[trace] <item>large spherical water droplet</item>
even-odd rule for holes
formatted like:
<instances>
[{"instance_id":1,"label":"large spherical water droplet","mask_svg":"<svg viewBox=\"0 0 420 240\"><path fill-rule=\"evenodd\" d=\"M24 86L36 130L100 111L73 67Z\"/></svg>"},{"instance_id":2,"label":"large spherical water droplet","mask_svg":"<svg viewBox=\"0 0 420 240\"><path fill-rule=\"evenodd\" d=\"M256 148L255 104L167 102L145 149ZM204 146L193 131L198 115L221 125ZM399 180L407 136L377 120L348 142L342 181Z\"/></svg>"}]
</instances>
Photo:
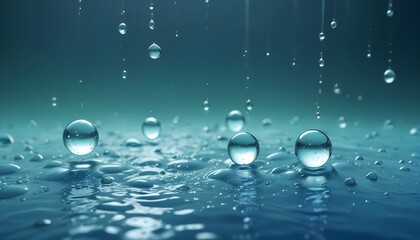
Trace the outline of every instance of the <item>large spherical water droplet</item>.
<instances>
[{"instance_id":1,"label":"large spherical water droplet","mask_svg":"<svg viewBox=\"0 0 420 240\"><path fill-rule=\"evenodd\" d=\"M334 29L337 27L337 23L334 18L331 23L331 28Z\"/></svg>"},{"instance_id":2,"label":"large spherical water droplet","mask_svg":"<svg viewBox=\"0 0 420 240\"><path fill-rule=\"evenodd\" d=\"M325 35L322 31L319 35L319 38L321 42L325 39Z\"/></svg>"},{"instance_id":3,"label":"large spherical water droplet","mask_svg":"<svg viewBox=\"0 0 420 240\"><path fill-rule=\"evenodd\" d=\"M391 69L387 69L384 73L384 79L386 83L392 83L395 79L396 75L394 71Z\"/></svg>"},{"instance_id":4,"label":"large spherical water droplet","mask_svg":"<svg viewBox=\"0 0 420 240\"><path fill-rule=\"evenodd\" d=\"M207 100L203 101L203 102L202 106L204 111L208 111L210 109L210 105L208 100Z\"/></svg>"},{"instance_id":5,"label":"large spherical water droplet","mask_svg":"<svg viewBox=\"0 0 420 240\"><path fill-rule=\"evenodd\" d=\"M127 28L126 24L124 23L120 23L122 24L119 24L118 31L121 32L119 33L123 35L126 34Z\"/></svg>"},{"instance_id":6,"label":"large spherical water droplet","mask_svg":"<svg viewBox=\"0 0 420 240\"><path fill-rule=\"evenodd\" d=\"M387 14L388 17L392 17L394 14L394 13L393 9L388 9L386 14Z\"/></svg>"},{"instance_id":7,"label":"large spherical water droplet","mask_svg":"<svg viewBox=\"0 0 420 240\"><path fill-rule=\"evenodd\" d=\"M252 134L245 132L241 132L234 135L230 140L228 144L228 153L231 160L235 163L239 165L246 165L250 164L255 161L258 156L259 152L259 145L258 141Z\"/></svg>"},{"instance_id":8,"label":"large spherical water droplet","mask_svg":"<svg viewBox=\"0 0 420 240\"><path fill-rule=\"evenodd\" d=\"M152 31L155 27L155 23L153 19L152 18L149 22L149 27Z\"/></svg>"},{"instance_id":9,"label":"large spherical water droplet","mask_svg":"<svg viewBox=\"0 0 420 240\"><path fill-rule=\"evenodd\" d=\"M148 53L150 58L153 59L158 59L160 57L162 49L161 51L161 49L157 44L153 43L148 49Z\"/></svg>"},{"instance_id":10,"label":"large spherical water droplet","mask_svg":"<svg viewBox=\"0 0 420 240\"><path fill-rule=\"evenodd\" d=\"M330 141L327 135L322 132L318 130L312 129L314 130L308 130L304 132L300 135L296 141L295 146L295 153L299 161L305 166L309 168L318 168L324 165L328 160L331 155L332 146Z\"/></svg>"},{"instance_id":11,"label":"large spherical water droplet","mask_svg":"<svg viewBox=\"0 0 420 240\"><path fill-rule=\"evenodd\" d=\"M253 104L251 100L252 99L248 99L246 102L246 108L249 112L250 111L253 109Z\"/></svg>"},{"instance_id":12,"label":"large spherical water droplet","mask_svg":"<svg viewBox=\"0 0 420 240\"><path fill-rule=\"evenodd\" d=\"M319 59L319 65L321 68L324 67L325 63L322 57Z\"/></svg>"},{"instance_id":13,"label":"large spherical water droplet","mask_svg":"<svg viewBox=\"0 0 420 240\"><path fill-rule=\"evenodd\" d=\"M150 117L146 119L145 119L142 126L142 131L145 137L146 137L151 140L153 140L159 137L161 130L161 125L159 121L155 118L154 117Z\"/></svg>"},{"instance_id":14,"label":"large spherical water droplet","mask_svg":"<svg viewBox=\"0 0 420 240\"><path fill-rule=\"evenodd\" d=\"M245 120L244 116L240 111L236 110L232 110L228 115L226 119L226 125L230 131L237 132L241 131L245 124Z\"/></svg>"},{"instance_id":15,"label":"large spherical water droplet","mask_svg":"<svg viewBox=\"0 0 420 240\"><path fill-rule=\"evenodd\" d=\"M72 153L78 155L84 155L88 154L93 151L93 150L97 145L99 138L99 136L96 128L88 121L80 119L81 120L76 120L67 125L63 133L63 141L66 148Z\"/></svg>"}]
</instances>

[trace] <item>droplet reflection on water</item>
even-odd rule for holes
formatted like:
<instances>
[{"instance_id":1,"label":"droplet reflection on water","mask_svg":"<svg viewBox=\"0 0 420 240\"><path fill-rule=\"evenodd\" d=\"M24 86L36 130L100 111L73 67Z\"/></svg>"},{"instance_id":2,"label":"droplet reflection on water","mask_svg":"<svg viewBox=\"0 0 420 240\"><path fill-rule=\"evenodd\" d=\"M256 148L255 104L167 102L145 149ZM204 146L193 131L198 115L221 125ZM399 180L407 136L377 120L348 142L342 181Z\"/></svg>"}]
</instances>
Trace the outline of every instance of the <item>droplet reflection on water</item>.
<instances>
[{"instance_id":1,"label":"droplet reflection on water","mask_svg":"<svg viewBox=\"0 0 420 240\"><path fill-rule=\"evenodd\" d=\"M235 163L239 165L248 165L254 162L258 156L260 147L258 141L252 134L245 132L241 132L234 135L230 140L228 144L228 153L231 160Z\"/></svg>"},{"instance_id":2,"label":"droplet reflection on water","mask_svg":"<svg viewBox=\"0 0 420 240\"><path fill-rule=\"evenodd\" d=\"M313 130L308 130L302 133L297 139L295 145L295 153L299 161L305 166L309 168L318 168L324 165L328 160L331 155L332 146L330 141L327 135L322 132L318 130L312 129Z\"/></svg>"},{"instance_id":3,"label":"droplet reflection on water","mask_svg":"<svg viewBox=\"0 0 420 240\"><path fill-rule=\"evenodd\" d=\"M93 151L97 144L99 139L99 136L96 128L88 121L80 119L81 120L76 120L67 125L63 133L63 141L65 146L68 150L74 154L79 155L84 155L88 154Z\"/></svg>"},{"instance_id":4,"label":"droplet reflection on water","mask_svg":"<svg viewBox=\"0 0 420 240\"><path fill-rule=\"evenodd\" d=\"M238 132L241 131L245 124L245 120L244 116L241 111L236 110L232 110L228 115L226 118L226 125L230 131L234 132Z\"/></svg>"}]
</instances>

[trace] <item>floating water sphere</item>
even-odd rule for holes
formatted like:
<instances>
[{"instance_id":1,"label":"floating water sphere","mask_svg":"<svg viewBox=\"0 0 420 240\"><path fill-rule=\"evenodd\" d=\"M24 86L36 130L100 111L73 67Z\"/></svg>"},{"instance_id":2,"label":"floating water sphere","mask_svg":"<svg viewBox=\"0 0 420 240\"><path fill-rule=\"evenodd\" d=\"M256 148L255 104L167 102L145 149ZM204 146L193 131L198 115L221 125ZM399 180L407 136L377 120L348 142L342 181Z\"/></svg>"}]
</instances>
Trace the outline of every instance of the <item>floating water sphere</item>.
<instances>
[{"instance_id":1,"label":"floating water sphere","mask_svg":"<svg viewBox=\"0 0 420 240\"><path fill-rule=\"evenodd\" d=\"M337 27L337 21L336 23L335 19L333 19L330 25L331 25L331 28L334 29Z\"/></svg>"},{"instance_id":2,"label":"floating water sphere","mask_svg":"<svg viewBox=\"0 0 420 240\"><path fill-rule=\"evenodd\" d=\"M161 49L157 44L153 43L148 49L148 53L150 58L154 60L159 58L161 54Z\"/></svg>"},{"instance_id":3,"label":"floating water sphere","mask_svg":"<svg viewBox=\"0 0 420 240\"><path fill-rule=\"evenodd\" d=\"M321 42L325 39L325 35L322 31L319 35L319 39Z\"/></svg>"},{"instance_id":4,"label":"floating water sphere","mask_svg":"<svg viewBox=\"0 0 420 240\"><path fill-rule=\"evenodd\" d=\"M72 153L78 155L84 155L88 154L93 151L93 150L97 145L99 138L98 132L96 128L88 121L81 119L80 120L76 120L67 125L63 133L63 141L66 148Z\"/></svg>"},{"instance_id":5,"label":"floating water sphere","mask_svg":"<svg viewBox=\"0 0 420 240\"><path fill-rule=\"evenodd\" d=\"M384 73L384 78L385 82L389 84L393 82L394 82L396 76L395 72L391 69L387 69Z\"/></svg>"},{"instance_id":6,"label":"floating water sphere","mask_svg":"<svg viewBox=\"0 0 420 240\"><path fill-rule=\"evenodd\" d=\"M232 110L228 115L226 118L226 125L230 131L234 132L238 132L241 131L245 124L245 118L241 111L236 110Z\"/></svg>"},{"instance_id":7,"label":"floating water sphere","mask_svg":"<svg viewBox=\"0 0 420 240\"><path fill-rule=\"evenodd\" d=\"M120 33L121 34L123 35L126 34L127 30L127 27L125 23L121 23L120 25L119 23L118 30Z\"/></svg>"},{"instance_id":8,"label":"floating water sphere","mask_svg":"<svg viewBox=\"0 0 420 240\"><path fill-rule=\"evenodd\" d=\"M298 159L305 167L314 169L319 168L325 164L331 156L332 146L330 140L326 134L320 131L315 129L311 129L304 132L297 138L295 145L295 153Z\"/></svg>"},{"instance_id":9,"label":"floating water sphere","mask_svg":"<svg viewBox=\"0 0 420 240\"><path fill-rule=\"evenodd\" d=\"M203 110L206 111L208 111L210 107L209 101L207 100L205 100L202 105L203 106Z\"/></svg>"},{"instance_id":10,"label":"floating water sphere","mask_svg":"<svg viewBox=\"0 0 420 240\"><path fill-rule=\"evenodd\" d=\"M153 140L159 137L161 130L161 125L159 121L155 118L154 117L150 117L146 119L145 119L142 126L142 131L145 137L151 140Z\"/></svg>"},{"instance_id":11,"label":"floating water sphere","mask_svg":"<svg viewBox=\"0 0 420 240\"><path fill-rule=\"evenodd\" d=\"M254 162L258 156L259 152L259 145L258 141L252 134L245 132L241 132L234 135L230 140L228 144L228 153L231 160L235 163L239 165L248 165Z\"/></svg>"},{"instance_id":12,"label":"floating water sphere","mask_svg":"<svg viewBox=\"0 0 420 240\"><path fill-rule=\"evenodd\" d=\"M249 112L250 111L253 109L253 104L251 100L252 99L248 99L246 102L246 108Z\"/></svg>"},{"instance_id":13,"label":"floating water sphere","mask_svg":"<svg viewBox=\"0 0 420 240\"><path fill-rule=\"evenodd\" d=\"M149 22L149 27L152 31L155 27L155 23L153 19L152 18Z\"/></svg>"}]
</instances>

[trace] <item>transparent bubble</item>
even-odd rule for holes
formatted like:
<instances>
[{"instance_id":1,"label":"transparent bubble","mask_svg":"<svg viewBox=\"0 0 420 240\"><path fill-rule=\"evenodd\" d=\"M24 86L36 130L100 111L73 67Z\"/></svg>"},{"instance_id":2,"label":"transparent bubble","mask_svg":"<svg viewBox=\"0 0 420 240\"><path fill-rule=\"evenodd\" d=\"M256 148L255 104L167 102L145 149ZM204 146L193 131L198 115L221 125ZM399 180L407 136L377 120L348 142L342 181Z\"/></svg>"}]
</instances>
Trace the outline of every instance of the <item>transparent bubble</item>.
<instances>
[{"instance_id":1,"label":"transparent bubble","mask_svg":"<svg viewBox=\"0 0 420 240\"><path fill-rule=\"evenodd\" d=\"M148 49L148 53L150 58L153 59L158 59L161 55L161 51L162 51L160 47L157 44L153 43Z\"/></svg>"},{"instance_id":2,"label":"transparent bubble","mask_svg":"<svg viewBox=\"0 0 420 240\"><path fill-rule=\"evenodd\" d=\"M250 111L253 109L253 104L251 100L252 99L248 99L246 102L246 108L249 112Z\"/></svg>"},{"instance_id":3,"label":"transparent bubble","mask_svg":"<svg viewBox=\"0 0 420 240\"><path fill-rule=\"evenodd\" d=\"M322 31L319 35L319 38L321 42L325 39L325 35Z\"/></svg>"},{"instance_id":4,"label":"transparent bubble","mask_svg":"<svg viewBox=\"0 0 420 240\"><path fill-rule=\"evenodd\" d=\"M327 135L318 130L312 129L304 132L297 138L295 145L295 153L299 161L305 166L309 168L315 168L313 169L319 168L325 164L331 156L332 146L330 141Z\"/></svg>"},{"instance_id":5,"label":"transparent bubble","mask_svg":"<svg viewBox=\"0 0 420 240\"><path fill-rule=\"evenodd\" d=\"M76 120L67 125L63 133L63 141L66 148L72 153L78 155L84 155L88 154L93 151L93 150L97 145L99 138L98 132L96 128L88 121L81 119L80 120Z\"/></svg>"},{"instance_id":6,"label":"transparent bubble","mask_svg":"<svg viewBox=\"0 0 420 240\"><path fill-rule=\"evenodd\" d=\"M334 29L337 27L337 21L336 23L335 19L333 19L330 25L331 25L331 28Z\"/></svg>"},{"instance_id":7,"label":"transparent bubble","mask_svg":"<svg viewBox=\"0 0 420 240\"><path fill-rule=\"evenodd\" d=\"M235 163L239 165L248 165L254 162L258 156L259 152L259 145L258 141L252 134L245 132L241 132L234 135L230 140L228 144L228 153L231 160Z\"/></svg>"},{"instance_id":8,"label":"transparent bubble","mask_svg":"<svg viewBox=\"0 0 420 240\"><path fill-rule=\"evenodd\" d=\"M152 31L155 27L155 23L153 19L152 18L149 22L149 27Z\"/></svg>"},{"instance_id":9,"label":"transparent bubble","mask_svg":"<svg viewBox=\"0 0 420 240\"><path fill-rule=\"evenodd\" d=\"M372 56L372 55L369 51L366 56L368 56L366 57L370 59Z\"/></svg>"},{"instance_id":10,"label":"transparent bubble","mask_svg":"<svg viewBox=\"0 0 420 240\"><path fill-rule=\"evenodd\" d=\"M142 126L142 131L145 137L151 140L153 140L159 137L161 130L161 125L159 121L155 118L154 117L150 117L146 119L145 119Z\"/></svg>"},{"instance_id":11,"label":"transparent bubble","mask_svg":"<svg viewBox=\"0 0 420 240\"><path fill-rule=\"evenodd\" d=\"M208 111L210 109L210 105L208 100L205 100L202 105L204 111Z\"/></svg>"},{"instance_id":12,"label":"transparent bubble","mask_svg":"<svg viewBox=\"0 0 420 240\"><path fill-rule=\"evenodd\" d=\"M241 131L245 124L245 118L241 111L236 110L232 110L228 115L226 118L226 125L230 131L237 132Z\"/></svg>"},{"instance_id":13,"label":"transparent bubble","mask_svg":"<svg viewBox=\"0 0 420 240\"><path fill-rule=\"evenodd\" d=\"M387 69L384 73L384 78L385 82L389 84L393 82L394 82L396 76L395 72L391 69Z\"/></svg>"},{"instance_id":14,"label":"transparent bubble","mask_svg":"<svg viewBox=\"0 0 420 240\"><path fill-rule=\"evenodd\" d=\"M123 35L126 34L127 30L127 27L125 23L120 23L118 27L118 31L121 32L119 33Z\"/></svg>"}]
</instances>

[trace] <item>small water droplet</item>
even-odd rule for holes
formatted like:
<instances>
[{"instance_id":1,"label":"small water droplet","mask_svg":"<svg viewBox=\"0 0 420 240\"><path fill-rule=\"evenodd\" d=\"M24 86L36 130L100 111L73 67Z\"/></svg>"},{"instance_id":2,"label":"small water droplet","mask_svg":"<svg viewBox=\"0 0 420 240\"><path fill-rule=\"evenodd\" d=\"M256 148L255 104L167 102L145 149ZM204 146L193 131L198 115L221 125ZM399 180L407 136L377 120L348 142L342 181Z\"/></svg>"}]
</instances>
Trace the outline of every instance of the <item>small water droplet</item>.
<instances>
[{"instance_id":1,"label":"small water droplet","mask_svg":"<svg viewBox=\"0 0 420 240\"><path fill-rule=\"evenodd\" d=\"M394 14L394 12L392 8L389 8L386 13L388 17L392 17Z\"/></svg>"},{"instance_id":2,"label":"small water droplet","mask_svg":"<svg viewBox=\"0 0 420 240\"><path fill-rule=\"evenodd\" d=\"M266 56L270 56L270 52L267 51L266 54Z\"/></svg>"},{"instance_id":3,"label":"small water droplet","mask_svg":"<svg viewBox=\"0 0 420 240\"><path fill-rule=\"evenodd\" d=\"M384 73L384 78L385 82L389 84L393 82L394 82L396 76L395 72L391 69L387 69Z\"/></svg>"},{"instance_id":4,"label":"small water droplet","mask_svg":"<svg viewBox=\"0 0 420 240\"><path fill-rule=\"evenodd\" d=\"M158 59L161 55L161 51L162 51L160 47L160 46L156 45L158 44L153 43L148 49L148 53L150 58L153 59Z\"/></svg>"},{"instance_id":5,"label":"small water droplet","mask_svg":"<svg viewBox=\"0 0 420 240\"><path fill-rule=\"evenodd\" d=\"M336 84L338 83L334 84L334 94L338 95L341 94L341 89L340 89L338 84Z\"/></svg>"},{"instance_id":6,"label":"small water droplet","mask_svg":"<svg viewBox=\"0 0 420 240\"><path fill-rule=\"evenodd\" d=\"M321 42L325 39L325 35L322 31L319 35L319 39Z\"/></svg>"},{"instance_id":7,"label":"small water droplet","mask_svg":"<svg viewBox=\"0 0 420 240\"><path fill-rule=\"evenodd\" d=\"M372 181L377 181L378 178L376 173L372 172L369 172L366 176L366 178Z\"/></svg>"},{"instance_id":8,"label":"small water droplet","mask_svg":"<svg viewBox=\"0 0 420 240\"><path fill-rule=\"evenodd\" d=\"M65 146L68 150L74 154L79 155L84 155L88 154L93 151L97 144L99 139L99 136L96 128L88 121L80 119L81 120L76 120L67 125L63 133L63 141Z\"/></svg>"},{"instance_id":9,"label":"small water droplet","mask_svg":"<svg viewBox=\"0 0 420 240\"><path fill-rule=\"evenodd\" d=\"M387 119L384 123L384 128L388 130L392 130L395 126L395 125L391 119Z\"/></svg>"},{"instance_id":10,"label":"small water droplet","mask_svg":"<svg viewBox=\"0 0 420 240\"><path fill-rule=\"evenodd\" d=\"M120 23L118 27L118 31L121 32L119 33L123 35L126 34L127 30L127 27L125 23Z\"/></svg>"},{"instance_id":11,"label":"small water droplet","mask_svg":"<svg viewBox=\"0 0 420 240\"><path fill-rule=\"evenodd\" d=\"M236 110L231 110L226 118L226 125L230 131L234 132L238 132L241 131L245 124L245 120L244 116L241 111Z\"/></svg>"},{"instance_id":12,"label":"small water droplet","mask_svg":"<svg viewBox=\"0 0 420 240\"><path fill-rule=\"evenodd\" d=\"M306 167L311 168L318 168L322 166L327 162L331 155L332 147L330 140L326 134L320 131L315 129L311 129L304 132L300 134L296 141L295 146L295 154L300 162Z\"/></svg>"},{"instance_id":13,"label":"small water droplet","mask_svg":"<svg viewBox=\"0 0 420 240\"><path fill-rule=\"evenodd\" d=\"M57 102L57 98L56 97L52 97L51 100L51 106L56 107L58 105Z\"/></svg>"},{"instance_id":14,"label":"small water droplet","mask_svg":"<svg viewBox=\"0 0 420 240\"><path fill-rule=\"evenodd\" d=\"M154 8L154 4L152 3L154 2L150 3L149 9L152 11Z\"/></svg>"},{"instance_id":15,"label":"small water droplet","mask_svg":"<svg viewBox=\"0 0 420 240\"><path fill-rule=\"evenodd\" d=\"M366 56L367 56L368 59L370 59L372 55L369 51Z\"/></svg>"},{"instance_id":16,"label":"small water droplet","mask_svg":"<svg viewBox=\"0 0 420 240\"><path fill-rule=\"evenodd\" d=\"M127 72L128 71L124 70L122 72L122 78L125 79L127 78Z\"/></svg>"},{"instance_id":17,"label":"small water droplet","mask_svg":"<svg viewBox=\"0 0 420 240\"><path fill-rule=\"evenodd\" d=\"M355 186L356 185L356 181L352 178L346 178L344 181L344 183L348 186Z\"/></svg>"},{"instance_id":18,"label":"small water droplet","mask_svg":"<svg viewBox=\"0 0 420 240\"><path fill-rule=\"evenodd\" d=\"M335 19L333 19L330 25L331 25L331 28L334 29L337 27L337 23Z\"/></svg>"},{"instance_id":19,"label":"small water droplet","mask_svg":"<svg viewBox=\"0 0 420 240\"><path fill-rule=\"evenodd\" d=\"M149 27L152 31L155 27L155 23L153 19L152 18L149 22Z\"/></svg>"},{"instance_id":20,"label":"small water droplet","mask_svg":"<svg viewBox=\"0 0 420 240\"><path fill-rule=\"evenodd\" d=\"M146 119L145 119L142 126L142 131L145 137L146 137L151 140L153 140L159 137L161 130L161 125L159 121L155 118L154 117L150 117Z\"/></svg>"},{"instance_id":21,"label":"small water droplet","mask_svg":"<svg viewBox=\"0 0 420 240\"><path fill-rule=\"evenodd\" d=\"M413 127L415 128L410 129L409 134L414 136L419 135L419 131L417 127Z\"/></svg>"},{"instance_id":22,"label":"small water droplet","mask_svg":"<svg viewBox=\"0 0 420 240\"><path fill-rule=\"evenodd\" d=\"M316 119L318 119L318 121L321 117L321 115L319 111L317 111L315 115L316 115Z\"/></svg>"},{"instance_id":23,"label":"small water droplet","mask_svg":"<svg viewBox=\"0 0 420 240\"><path fill-rule=\"evenodd\" d=\"M338 118L338 122L339 128L343 129L347 127L347 123L346 119L342 116Z\"/></svg>"},{"instance_id":24,"label":"small water droplet","mask_svg":"<svg viewBox=\"0 0 420 240\"><path fill-rule=\"evenodd\" d=\"M203 104L202 105L204 111L208 111L210 109L210 105L208 100L204 100Z\"/></svg>"},{"instance_id":25,"label":"small water droplet","mask_svg":"<svg viewBox=\"0 0 420 240\"><path fill-rule=\"evenodd\" d=\"M319 65L321 68L324 67L325 63L322 57L319 59Z\"/></svg>"},{"instance_id":26,"label":"small water droplet","mask_svg":"<svg viewBox=\"0 0 420 240\"><path fill-rule=\"evenodd\" d=\"M241 132L234 135L230 140L228 144L228 153L231 160L235 163L239 165L248 165L254 162L258 156L259 152L259 145L258 141L252 134L245 132Z\"/></svg>"},{"instance_id":27,"label":"small water droplet","mask_svg":"<svg viewBox=\"0 0 420 240\"><path fill-rule=\"evenodd\" d=\"M253 109L253 104L251 100L252 99L248 99L246 102L246 108L249 112L250 111Z\"/></svg>"}]
</instances>

